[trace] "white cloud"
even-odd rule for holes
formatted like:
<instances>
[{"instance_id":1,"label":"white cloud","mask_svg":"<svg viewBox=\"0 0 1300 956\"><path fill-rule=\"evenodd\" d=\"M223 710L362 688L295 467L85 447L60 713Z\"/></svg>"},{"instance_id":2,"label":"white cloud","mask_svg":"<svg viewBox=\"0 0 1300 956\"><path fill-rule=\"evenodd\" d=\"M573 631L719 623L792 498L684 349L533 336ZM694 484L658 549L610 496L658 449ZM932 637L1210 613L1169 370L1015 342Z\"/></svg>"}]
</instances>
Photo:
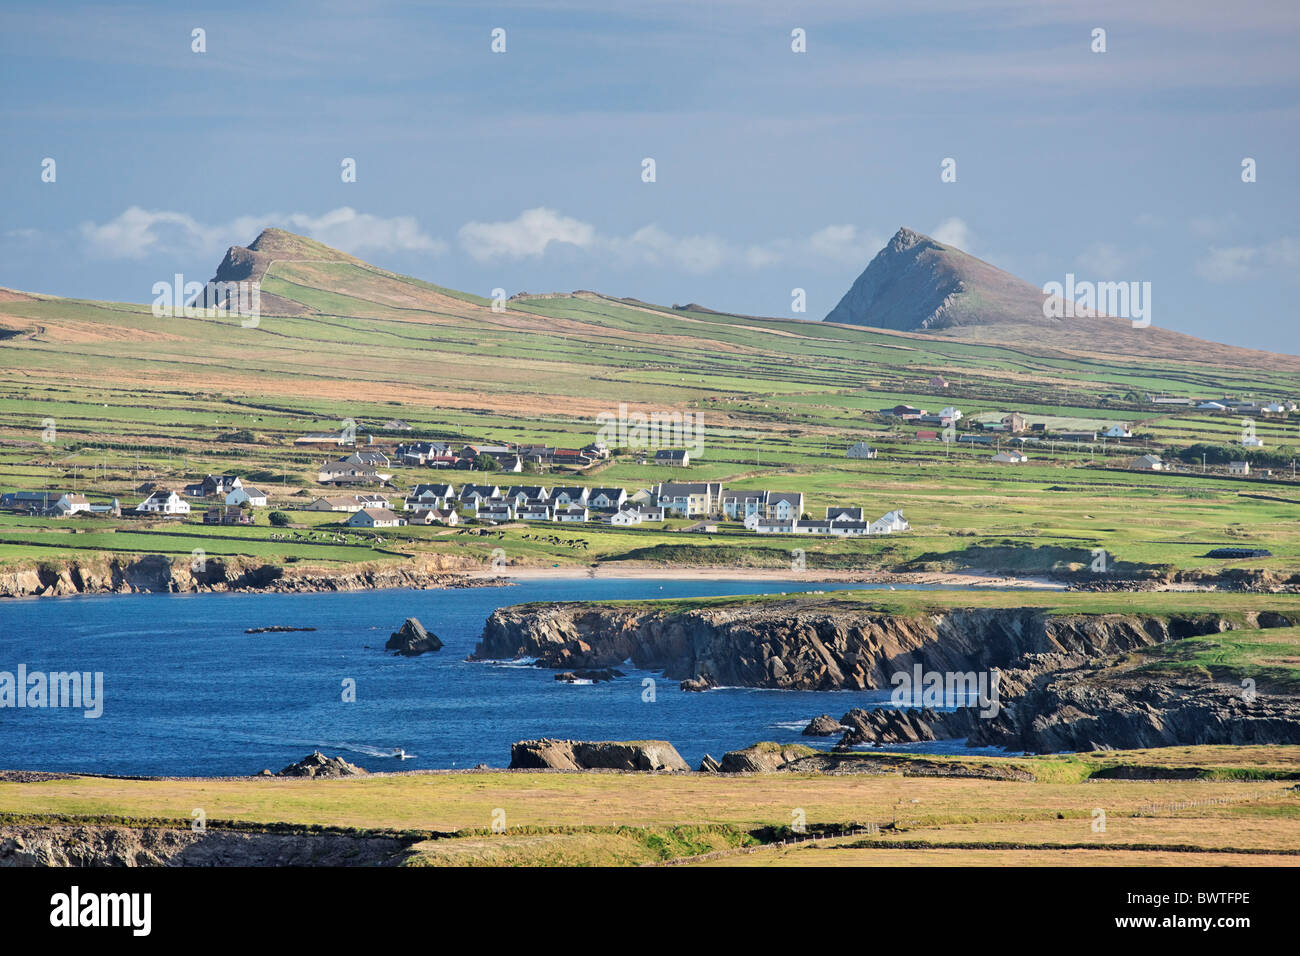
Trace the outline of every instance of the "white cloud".
<instances>
[{"instance_id":1,"label":"white cloud","mask_svg":"<svg viewBox=\"0 0 1300 956\"><path fill-rule=\"evenodd\" d=\"M602 235L593 224L562 215L551 208L539 207L524 211L512 221L466 223L459 231L461 247L479 262L500 259L534 258L543 256L552 243L567 244L622 268L656 267L671 268L694 274L705 274L724 268L760 269L780 265L865 265L885 243L878 236L862 234L855 225L845 224L826 226L801 239L780 238L752 244L737 244L714 234L677 235L652 222L624 236Z\"/></svg>"},{"instance_id":2,"label":"white cloud","mask_svg":"<svg viewBox=\"0 0 1300 956\"><path fill-rule=\"evenodd\" d=\"M808 251L814 256L836 263L865 266L870 259L885 245L887 240L878 236L861 234L856 226L846 224L828 226L812 234L807 241Z\"/></svg>"},{"instance_id":3,"label":"white cloud","mask_svg":"<svg viewBox=\"0 0 1300 956\"><path fill-rule=\"evenodd\" d=\"M341 207L318 216L302 213L242 216L221 224L203 224L188 214L166 210L148 210L134 205L105 223L85 222L78 229L93 255L116 259L139 259L164 249L176 249L188 254L218 254L230 245L251 242L264 226L277 226L298 232L350 253L409 251L436 254L446 251L447 244L422 232L413 216L399 216L386 218L358 212L350 207Z\"/></svg>"},{"instance_id":4,"label":"white cloud","mask_svg":"<svg viewBox=\"0 0 1300 956\"><path fill-rule=\"evenodd\" d=\"M421 231L415 218L411 216L398 216L387 218L357 212L349 207L342 207L316 217L304 214L292 214L284 218L292 231L301 233L331 246L353 254L371 251L390 252L396 251L440 254L448 250L448 245L445 241L431 237Z\"/></svg>"},{"instance_id":5,"label":"white cloud","mask_svg":"<svg viewBox=\"0 0 1300 956\"><path fill-rule=\"evenodd\" d=\"M653 224L639 229L626 238L606 238L601 240L601 247L610 250L621 264L632 266L667 266L695 274L703 274L715 271L728 264L744 263L755 267L772 262L759 249L743 250L714 235L675 236ZM753 253L757 258L747 260L747 254Z\"/></svg>"},{"instance_id":6,"label":"white cloud","mask_svg":"<svg viewBox=\"0 0 1300 956\"><path fill-rule=\"evenodd\" d=\"M956 217L950 217L935 227L930 234L932 238L941 243L952 246L969 253L971 249L972 232L964 220Z\"/></svg>"},{"instance_id":7,"label":"white cloud","mask_svg":"<svg viewBox=\"0 0 1300 956\"><path fill-rule=\"evenodd\" d=\"M1257 277L1269 271L1280 271L1293 276L1300 267L1300 241L1289 237L1284 237L1267 244L1259 246L1211 247L1207 255L1196 264L1196 271L1202 277L1213 282L1229 282Z\"/></svg>"},{"instance_id":8,"label":"white cloud","mask_svg":"<svg viewBox=\"0 0 1300 956\"><path fill-rule=\"evenodd\" d=\"M178 240L191 246L204 238L205 230L196 220L186 214L169 211L153 211L131 206L113 219L101 224L86 222L81 224L80 233L89 245L92 253L107 258L137 259L149 255L167 237L173 241Z\"/></svg>"},{"instance_id":9,"label":"white cloud","mask_svg":"<svg viewBox=\"0 0 1300 956\"><path fill-rule=\"evenodd\" d=\"M541 256L552 242L571 244L580 247L590 246L595 236L595 228L590 225L543 207L525 210L515 220L495 222L467 222L459 231L460 244L475 260L484 261L499 258L520 258Z\"/></svg>"},{"instance_id":10,"label":"white cloud","mask_svg":"<svg viewBox=\"0 0 1300 956\"><path fill-rule=\"evenodd\" d=\"M1098 277L1113 277L1129 266L1132 258L1110 243L1094 243L1077 257L1078 264L1084 269Z\"/></svg>"}]
</instances>

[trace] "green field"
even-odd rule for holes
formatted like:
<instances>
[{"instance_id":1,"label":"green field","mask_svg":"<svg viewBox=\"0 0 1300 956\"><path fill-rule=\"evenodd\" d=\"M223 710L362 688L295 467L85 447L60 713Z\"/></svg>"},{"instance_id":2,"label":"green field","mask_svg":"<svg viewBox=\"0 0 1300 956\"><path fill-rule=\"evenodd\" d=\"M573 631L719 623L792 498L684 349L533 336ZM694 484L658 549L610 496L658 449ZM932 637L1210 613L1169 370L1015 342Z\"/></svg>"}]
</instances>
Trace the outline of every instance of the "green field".
<instances>
[{"instance_id":1,"label":"green field","mask_svg":"<svg viewBox=\"0 0 1300 956\"><path fill-rule=\"evenodd\" d=\"M509 530L492 540L416 527L349 543L270 538L267 530L205 529L194 515L180 534L166 523L133 519L34 521L0 515L0 564L16 567L88 554L188 554L195 549L271 562L407 561L438 553L474 566L500 546L512 565L584 565L620 561L681 566L786 566L798 546L811 569L954 570L1035 573L1087 568L1101 548L1111 569L1158 574L1261 568L1284 576L1300 572L1300 490L1290 464L1300 448L1300 414L1258 418L1255 427L1264 449L1241 449L1239 417L1147 404L1145 393L1286 400L1295 392L1300 361L1237 350L1178 359L1084 352L1026 342L1020 346L675 309L590 295L521 299L497 314L481 299L354 262L278 260L262 287L302 307L304 315L264 315L255 329L226 318L155 318L146 306L41 297L0 300L0 490L71 489L133 507L145 482L174 487L210 472L234 471L263 489L303 532L338 518L298 510L320 492L314 473L328 452L292 446L294 437L357 420L382 449L408 438L581 446L597 437L596 415L619 410L690 412L705 423L703 447L687 470L638 465L629 453L592 472L501 477L498 481L622 485L631 491L668 478L722 481L729 487L803 491L813 518L831 504L862 505L872 517L901 507L914 529L910 534L856 541L761 539L724 525L717 536L679 534L683 522L631 529L566 526ZM1134 440L1030 445L1023 465L994 465L991 450L915 438L919 426L887 421L876 412L901 401L936 411L951 403L971 421L1016 411L1057 428L1129 423ZM1255 460L1256 475L1231 478L1213 461L1202 473L1199 456L1176 473L1133 472L1128 463L1141 452L1175 456L1199 444ZM484 477L397 467L393 485ZM1212 547L1267 547L1273 557L1227 562L1205 556ZM862 439L880 449L879 459L847 460L847 446ZM386 432L380 425L396 417L412 425L410 432ZM926 383L937 373L952 384L938 395Z\"/></svg>"},{"instance_id":2,"label":"green field","mask_svg":"<svg viewBox=\"0 0 1300 956\"><path fill-rule=\"evenodd\" d=\"M1300 850L1300 802L1292 785L1300 772L1300 747L1175 747L1165 749L1025 758L897 758L890 772L836 776L785 773L748 775L507 772L437 772L319 780L268 778L137 780L75 777L38 782L0 781L0 825L92 823L188 830L194 808L203 808L210 829L311 832L313 826L359 835L398 833L410 841L407 865L635 865L710 856L700 862L752 865L833 865L844 864L1057 865L1068 860L1081 864L1294 865ZM923 763L1014 767L1033 776L1025 781L926 775ZM786 845L800 816L810 833L875 826L873 835ZM1149 776L1180 770L1188 779L1116 779L1109 774L1116 767L1143 768ZM1097 808L1105 810L1105 830L1093 829Z\"/></svg>"}]
</instances>

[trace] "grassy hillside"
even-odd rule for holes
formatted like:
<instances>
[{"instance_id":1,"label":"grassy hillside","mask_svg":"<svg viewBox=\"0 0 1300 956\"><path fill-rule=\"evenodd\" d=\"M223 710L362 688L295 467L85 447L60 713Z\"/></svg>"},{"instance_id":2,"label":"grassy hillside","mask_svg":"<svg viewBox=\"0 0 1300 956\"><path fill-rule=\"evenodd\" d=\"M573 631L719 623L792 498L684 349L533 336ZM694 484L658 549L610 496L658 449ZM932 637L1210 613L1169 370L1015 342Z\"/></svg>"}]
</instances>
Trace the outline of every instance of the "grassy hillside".
<instances>
[{"instance_id":1,"label":"grassy hillside","mask_svg":"<svg viewBox=\"0 0 1300 956\"><path fill-rule=\"evenodd\" d=\"M1126 470L1139 452L1173 453L1197 443L1229 447L1241 437L1240 419L1138 402L1143 395L1291 397L1300 360L1211 347L1178 360L1055 348L1027 339L1016 346L664 307L587 293L513 299L498 313L486 299L384 271L285 233L265 242L263 292L295 304L296 315L263 315L255 328L231 319L153 317L148 306L16 295L0 300L0 490L73 487L134 505L143 480L175 485L213 471L238 471L264 487L280 508L304 503L319 490L313 474L326 452L291 446L294 437L356 419L384 445L411 437L581 445L596 438L598 413L616 413L621 401L642 412L674 410L699 414L705 425L703 453L687 471L641 466L625 456L596 475L547 475L541 481L640 487L665 478L721 480L732 486L804 491L815 517L830 503L860 504L876 515L901 506L916 533L886 540L763 545L805 548L810 566L973 568L1030 572L1090 563L1094 547L1133 567L1220 570L1206 550L1226 544L1266 547L1275 555L1246 566L1300 571L1300 489L1283 466L1270 478L1230 478L1219 469L1165 475ZM876 410L902 402L935 410L952 403L971 416L999 416L1013 409L1058 428L1131 423L1135 441L1033 446L1025 466L995 466L989 449L951 448L881 419ZM750 538L686 538L664 529L564 530L556 533L587 545L551 547L512 531L496 542L518 563L582 563L637 554L681 564L703 564L710 554L689 549L731 544L749 552ZM96 533L75 538L0 518L0 561L20 563L73 550L184 553L192 542L139 539L135 523L77 524ZM249 532L231 553L347 562L360 553L265 546L266 533ZM1300 416L1257 422L1266 453L1285 463L1300 445ZM458 548L465 542L421 530L411 532L413 550ZM881 449L875 461L846 460L847 445L863 439ZM403 489L432 475L400 470L394 482ZM788 564L784 556L758 553L748 564ZM403 418L414 430L385 433L379 424ZM926 382L938 373L953 384L937 394ZM57 426L53 442L41 440L47 418Z\"/></svg>"}]
</instances>

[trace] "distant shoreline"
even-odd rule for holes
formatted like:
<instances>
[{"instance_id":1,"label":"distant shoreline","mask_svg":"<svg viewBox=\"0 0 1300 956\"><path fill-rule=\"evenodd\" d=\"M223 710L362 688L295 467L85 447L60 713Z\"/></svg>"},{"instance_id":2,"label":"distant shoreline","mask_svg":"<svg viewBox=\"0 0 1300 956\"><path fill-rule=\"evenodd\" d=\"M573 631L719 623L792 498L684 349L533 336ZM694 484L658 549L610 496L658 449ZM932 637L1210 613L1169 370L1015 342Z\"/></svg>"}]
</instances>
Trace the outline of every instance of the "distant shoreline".
<instances>
[{"instance_id":1,"label":"distant shoreline","mask_svg":"<svg viewBox=\"0 0 1300 956\"><path fill-rule=\"evenodd\" d=\"M714 580L741 579L809 583L905 584L946 585L956 587L985 587L1064 590L1065 584L1038 577L1019 577L986 573L843 571L821 570L798 571L768 568L747 568L716 566L683 567L627 566L604 565L595 567L508 567L465 573L470 578L504 578L522 581L538 580L611 579Z\"/></svg>"},{"instance_id":2,"label":"distant shoreline","mask_svg":"<svg viewBox=\"0 0 1300 956\"><path fill-rule=\"evenodd\" d=\"M392 565L342 570L261 565L230 579L210 582L149 555L150 573L92 574L74 562L55 573L32 570L0 571L0 599L174 593L185 594L268 594L378 591L403 589L428 590L510 586L522 582L556 580L665 580L678 581L761 580L800 584L863 584L892 586L1040 591L1063 591L1080 582L1037 575L1020 576L989 571L941 572L902 572L859 570L758 568L708 565L686 567L617 562L595 565L415 568ZM1130 592L1157 591L1210 591L1223 589L1223 578L1187 582L1115 581L1106 590Z\"/></svg>"}]
</instances>

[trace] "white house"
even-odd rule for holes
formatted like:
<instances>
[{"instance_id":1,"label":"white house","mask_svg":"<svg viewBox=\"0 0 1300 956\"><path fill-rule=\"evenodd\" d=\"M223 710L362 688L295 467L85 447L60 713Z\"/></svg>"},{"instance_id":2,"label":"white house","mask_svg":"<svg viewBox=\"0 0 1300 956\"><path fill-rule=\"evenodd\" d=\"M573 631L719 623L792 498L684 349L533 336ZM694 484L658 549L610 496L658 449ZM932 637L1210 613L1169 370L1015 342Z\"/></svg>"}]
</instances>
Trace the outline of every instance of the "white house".
<instances>
[{"instance_id":1,"label":"white house","mask_svg":"<svg viewBox=\"0 0 1300 956\"><path fill-rule=\"evenodd\" d=\"M558 522L579 523L586 522L589 517L589 512L585 505L575 504L561 506L556 508L554 514L554 519Z\"/></svg>"},{"instance_id":2,"label":"white house","mask_svg":"<svg viewBox=\"0 0 1300 956\"><path fill-rule=\"evenodd\" d=\"M1246 476L1250 474L1250 463L1247 461L1230 461L1227 467L1228 473L1232 475Z\"/></svg>"},{"instance_id":3,"label":"white house","mask_svg":"<svg viewBox=\"0 0 1300 956\"><path fill-rule=\"evenodd\" d=\"M608 524L619 526L628 526L641 524L644 519L640 511L629 509L625 509L616 512L607 518Z\"/></svg>"},{"instance_id":4,"label":"white house","mask_svg":"<svg viewBox=\"0 0 1300 956\"><path fill-rule=\"evenodd\" d=\"M1211 401L1206 401L1196 406L1198 410L1217 411L1226 411L1226 405L1219 402Z\"/></svg>"},{"instance_id":5,"label":"white house","mask_svg":"<svg viewBox=\"0 0 1300 956\"><path fill-rule=\"evenodd\" d=\"M178 514L187 514L191 511L189 503L180 497L175 491L163 490L157 490L135 507L138 512L152 513L173 515Z\"/></svg>"},{"instance_id":6,"label":"white house","mask_svg":"<svg viewBox=\"0 0 1300 956\"><path fill-rule=\"evenodd\" d=\"M79 494L65 493L54 504L51 508L61 516L68 516L80 513L90 513L93 509L88 499Z\"/></svg>"},{"instance_id":7,"label":"white house","mask_svg":"<svg viewBox=\"0 0 1300 956\"><path fill-rule=\"evenodd\" d=\"M1115 424L1101 433L1104 437L1116 439L1125 439L1133 437L1130 427L1126 424Z\"/></svg>"},{"instance_id":8,"label":"white house","mask_svg":"<svg viewBox=\"0 0 1300 956\"><path fill-rule=\"evenodd\" d=\"M998 463L1022 463L1028 460L1024 454L1018 451L1011 450L1009 451L1000 451L992 456L992 461Z\"/></svg>"},{"instance_id":9,"label":"white house","mask_svg":"<svg viewBox=\"0 0 1300 956\"><path fill-rule=\"evenodd\" d=\"M1255 436L1247 436L1242 438L1241 445L1244 447L1249 447L1260 448L1264 446L1264 440Z\"/></svg>"},{"instance_id":10,"label":"white house","mask_svg":"<svg viewBox=\"0 0 1300 956\"><path fill-rule=\"evenodd\" d=\"M910 525L903 515L901 511L897 509L888 513L870 524L870 533L874 534L883 533L889 533L909 531Z\"/></svg>"},{"instance_id":11,"label":"white house","mask_svg":"<svg viewBox=\"0 0 1300 956\"><path fill-rule=\"evenodd\" d=\"M863 521L864 517L863 508L859 507L837 506L828 506L826 509L826 520L834 522L839 521Z\"/></svg>"},{"instance_id":12,"label":"white house","mask_svg":"<svg viewBox=\"0 0 1300 956\"><path fill-rule=\"evenodd\" d=\"M464 505L477 505L484 500L499 498L501 493L499 487L492 485L468 484L462 487L459 497L460 502Z\"/></svg>"},{"instance_id":13,"label":"white house","mask_svg":"<svg viewBox=\"0 0 1300 956\"><path fill-rule=\"evenodd\" d=\"M405 520L390 510L381 508L364 508L348 518L347 525L352 527L369 528L395 527L405 524Z\"/></svg>"},{"instance_id":14,"label":"white house","mask_svg":"<svg viewBox=\"0 0 1300 956\"><path fill-rule=\"evenodd\" d=\"M459 523L459 516L455 508L428 508L419 511L417 521L421 521L425 524L441 524L453 527Z\"/></svg>"},{"instance_id":15,"label":"white house","mask_svg":"<svg viewBox=\"0 0 1300 956\"><path fill-rule=\"evenodd\" d=\"M536 499L526 501L518 505L515 510L516 518L527 521L550 521L553 513L549 502L542 500Z\"/></svg>"},{"instance_id":16,"label":"white house","mask_svg":"<svg viewBox=\"0 0 1300 956\"><path fill-rule=\"evenodd\" d=\"M627 499L626 491L622 488L611 488L594 488L590 491L587 502L589 508L605 511L619 510Z\"/></svg>"},{"instance_id":17,"label":"white house","mask_svg":"<svg viewBox=\"0 0 1300 956\"><path fill-rule=\"evenodd\" d=\"M511 502L517 510L527 502L546 501L549 497L549 491L543 486L512 486L501 496Z\"/></svg>"},{"instance_id":18,"label":"white house","mask_svg":"<svg viewBox=\"0 0 1300 956\"><path fill-rule=\"evenodd\" d=\"M420 512L443 509L456 499L454 485L442 483L427 484L421 483L412 490L405 500L405 507L409 510Z\"/></svg>"},{"instance_id":19,"label":"white house","mask_svg":"<svg viewBox=\"0 0 1300 956\"><path fill-rule=\"evenodd\" d=\"M963 414L961 410L953 406L947 406L939 412L939 417L947 422L955 423L963 418Z\"/></svg>"},{"instance_id":20,"label":"white house","mask_svg":"<svg viewBox=\"0 0 1300 956\"><path fill-rule=\"evenodd\" d=\"M570 505L586 505L589 497L589 490L584 487L572 486L552 487L549 500L554 507L566 507Z\"/></svg>"},{"instance_id":21,"label":"white house","mask_svg":"<svg viewBox=\"0 0 1300 956\"><path fill-rule=\"evenodd\" d=\"M1165 470L1165 465L1160 457L1156 455L1146 454L1134 460L1132 467L1137 470L1145 470L1160 471Z\"/></svg>"},{"instance_id":22,"label":"white house","mask_svg":"<svg viewBox=\"0 0 1300 956\"><path fill-rule=\"evenodd\" d=\"M853 459L875 459L878 454L877 449L871 447L865 442L856 442L847 449L846 457Z\"/></svg>"},{"instance_id":23,"label":"white house","mask_svg":"<svg viewBox=\"0 0 1300 956\"><path fill-rule=\"evenodd\" d=\"M249 486L241 486L228 493L224 499L226 507L236 507L246 502L252 507L266 507L268 502L266 495L256 488Z\"/></svg>"}]
</instances>

